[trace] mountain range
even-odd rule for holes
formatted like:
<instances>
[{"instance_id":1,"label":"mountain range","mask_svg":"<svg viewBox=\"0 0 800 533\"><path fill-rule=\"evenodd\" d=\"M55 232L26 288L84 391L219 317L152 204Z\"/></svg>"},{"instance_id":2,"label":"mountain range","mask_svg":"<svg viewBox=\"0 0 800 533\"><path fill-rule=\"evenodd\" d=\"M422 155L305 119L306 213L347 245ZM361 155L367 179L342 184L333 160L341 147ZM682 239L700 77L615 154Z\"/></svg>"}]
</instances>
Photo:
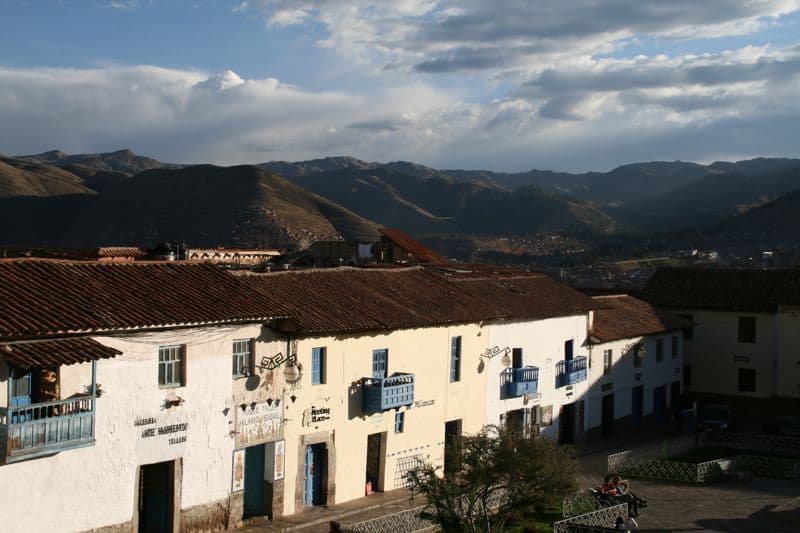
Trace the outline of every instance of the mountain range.
<instances>
[{"instance_id":1,"label":"mountain range","mask_svg":"<svg viewBox=\"0 0 800 533\"><path fill-rule=\"evenodd\" d=\"M770 225L770 212L791 213L797 204L795 189L800 189L800 159L759 159L703 165L678 161L628 164L606 172L570 173L535 170L521 173L436 169L409 162L373 163L344 156L297 162L278 161L231 167L168 164L124 150L109 153L69 155L56 150L34 155L0 158L0 244L51 244L81 246L104 244L152 245L162 241L181 241L200 246L248 246L297 247L318 239L372 240L379 226L395 227L424 238L502 237L529 238L538 235L555 234L588 242L611 235L661 236L688 231L709 240L737 235L778 235Z\"/></svg>"}]
</instances>

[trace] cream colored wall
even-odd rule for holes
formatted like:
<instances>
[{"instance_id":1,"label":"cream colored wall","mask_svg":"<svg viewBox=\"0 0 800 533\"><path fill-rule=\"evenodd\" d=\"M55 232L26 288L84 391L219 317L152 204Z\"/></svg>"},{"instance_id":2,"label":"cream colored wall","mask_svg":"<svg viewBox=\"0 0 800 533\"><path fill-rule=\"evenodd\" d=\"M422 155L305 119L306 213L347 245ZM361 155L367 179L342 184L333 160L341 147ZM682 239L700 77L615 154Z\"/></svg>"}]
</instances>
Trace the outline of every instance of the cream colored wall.
<instances>
[{"instance_id":1,"label":"cream colored wall","mask_svg":"<svg viewBox=\"0 0 800 533\"><path fill-rule=\"evenodd\" d=\"M683 350L682 332L678 331L648 336L617 340L590 346L589 393L590 406L588 413L590 428L600 427L602 418L602 397L608 394L614 393L614 419L630 416L632 408L632 388L643 385L643 412L645 416L652 414L654 409L653 389L660 386L665 386L667 391L667 406L672 406L671 384L676 381L682 382ZM640 342L645 346L646 354L640 367L633 367L633 346ZM603 376L604 362L604 350L612 349L612 360L611 375ZM660 363L656 359L656 341L662 338L664 346L664 358ZM678 345L678 356L673 359L671 347L674 338ZM606 391L602 390L603 384L613 384L613 389Z\"/></svg>"},{"instance_id":2,"label":"cream colored wall","mask_svg":"<svg viewBox=\"0 0 800 533\"><path fill-rule=\"evenodd\" d=\"M499 425L500 415L512 410L537 406L553 405L553 424L542 429L541 435L556 438L558 434L558 414L560 406L585 398L587 382L578 383L570 389L566 387L556 388L556 378L555 367L557 362L564 359L564 342L570 339L574 339L574 357L588 355L588 350L585 345L588 321L588 314L568 317L562 317L543 320L502 323L491 323L484 326L487 333L487 346L503 348L523 348L523 366L535 366L539 368L538 390L542 399L525 401L523 397L502 399L500 392L500 375L504 367L499 356L486 360L486 389L486 424Z\"/></svg>"},{"instance_id":3,"label":"cream colored wall","mask_svg":"<svg viewBox=\"0 0 800 533\"><path fill-rule=\"evenodd\" d=\"M800 309L782 309L776 318L777 350L778 356L777 360L776 385L777 395L786 398L800 399Z\"/></svg>"},{"instance_id":4,"label":"cream colored wall","mask_svg":"<svg viewBox=\"0 0 800 533\"><path fill-rule=\"evenodd\" d=\"M303 493L296 493L298 482L303 476L304 458L298 444L302 436L323 432L332 432L335 445L335 490L335 504L365 496L367 435L374 433L386 432L385 446L386 456L383 467L383 490L398 488L395 478L398 459L418 454L439 467L443 464L445 424L448 420L463 419L463 433L475 433L483 426L485 409L483 376L478 372L479 355L485 348L485 337L480 336L477 324L460 326L412 329L383 333L300 339L297 343L298 358L303 368L301 381L286 394L295 396L295 401L287 400L285 415L286 454L285 513L301 512L294 503ZM357 386L361 379L372 375L372 352L377 349L388 349L388 374L407 372L415 374L415 405L399 409L405 413L405 428L402 434L394 434L395 410L367 416L362 410L361 395ZM326 384L311 386L311 354L314 347L326 347ZM449 383L451 337L462 336L461 382ZM330 408L330 420L303 425L304 413L313 406Z\"/></svg>"},{"instance_id":5,"label":"cream colored wall","mask_svg":"<svg viewBox=\"0 0 800 533\"><path fill-rule=\"evenodd\" d=\"M122 350L123 355L97 363L97 382L102 384L103 396L96 401L96 445L0 467L0 499L10 508L29 510L5 514L2 524L2 530L38 532L81 531L130 521L134 517L137 496L136 483L137 468L141 465L183 458L181 507L185 509L202 504L228 500L231 491L234 393L242 384L231 384L233 339L256 338L256 358L273 354L280 346L258 325L215 328L178 330L96 338L102 344ZM158 347L186 343L186 386L172 389L158 389ZM91 367L89 363L62 367L62 391L81 390L91 382ZM260 387L253 391L238 392L237 401L258 401L262 396L281 397L281 383L270 390ZM142 436L143 429L183 423L189 424L186 431L146 438ZM182 405L166 409L163 401L173 394L185 399ZM134 421L151 417L156 419L156 425L136 426ZM184 436L185 442L170 445L169 439Z\"/></svg>"},{"instance_id":6,"label":"cream colored wall","mask_svg":"<svg viewBox=\"0 0 800 533\"><path fill-rule=\"evenodd\" d=\"M691 385L686 389L697 392L767 398L776 392L776 375L773 370L778 354L783 358L791 358L795 351L789 344L785 351L779 352L781 335L793 340L798 327L789 320L781 323L780 335L776 329L776 315L763 313L729 312L694 310L672 310L677 313L692 314L695 325L692 339L685 339L685 363L692 368ZM738 320L740 316L756 316L756 343L738 343ZM751 368L756 370L756 392L743 392L738 390L738 368ZM736 361L733 359L747 357L747 361Z\"/></svg>"}]
</instances>

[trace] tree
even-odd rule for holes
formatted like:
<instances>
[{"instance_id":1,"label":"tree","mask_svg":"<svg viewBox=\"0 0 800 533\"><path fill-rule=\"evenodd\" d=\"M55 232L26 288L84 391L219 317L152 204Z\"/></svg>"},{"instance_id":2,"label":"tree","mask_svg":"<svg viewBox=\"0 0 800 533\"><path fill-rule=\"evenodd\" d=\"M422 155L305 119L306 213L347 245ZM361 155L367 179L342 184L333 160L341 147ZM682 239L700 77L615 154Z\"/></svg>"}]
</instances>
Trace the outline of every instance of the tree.
<instances>
[{"instance_id":1,"label":"tree","mask_svg":"<svg viewBox=\"0 0 800 533\"><path fill-rule=\"evenodd\" d=\"M460 460L458 468L445 472L429 463L409 472L408 478L411 488L425 496L427 504L420 516L436 523L446 532L464 531L483 532L502 531L505 525L545 511L561 504L562 498L576 490L577 462L572 458L572 448L557 445L554 441L542 438L528 438L522 431L488 426L475 436L462 436L446 451Z\"/></svg>"}]
</instances>

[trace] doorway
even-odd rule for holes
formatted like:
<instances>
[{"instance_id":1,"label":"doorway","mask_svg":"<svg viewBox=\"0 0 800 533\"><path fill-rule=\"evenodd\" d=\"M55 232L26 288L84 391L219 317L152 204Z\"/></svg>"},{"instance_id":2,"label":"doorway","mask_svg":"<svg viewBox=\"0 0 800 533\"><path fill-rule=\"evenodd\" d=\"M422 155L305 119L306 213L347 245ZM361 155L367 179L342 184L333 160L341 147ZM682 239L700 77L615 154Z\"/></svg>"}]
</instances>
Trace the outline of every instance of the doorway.
<instances>
[{"instance_id":1,"label":"doorway","mask_svg":"<svg viewBox=\"0 0 800 533\"><path fill-rule=\"evenodd\" d=\"M175 462L169 461L156 464L142 465L140 469L139 483L138 528L139 533L163 533L173 531Z\"/></svg>"},{"instance_id":2,"label":"doorway","mask_svg":"<svg viewBox=\"0 0 800 533\"><path fill-rule=\"evenodd\" d=\"M245 449L244 503L244 510L243 517L246 518L254 516L260 516L266 514L265 508L264 481L265 453L265 445L261 444L262 445L252 446Z\"/></svg>"},{"instance_id":3,"label":"doorway","mask_svg":"<svg viewBox=\"0 0 800 533\"><path fill-rule=\"evenodd\" d=\"M306 446L304 469L304 496L303 501L305 506L317 506L326 504L327 496L325 493L325 489L327 477L327 449L325 443L320 443Z\"/></svg>"},{"instance_id":4,"label":"doorway","mask_svg":"<svg viewBox=\"0 0 800 533\"><path fill-rule=\"evenodd\" d=\"M660 425L665 423L666 419L666 386L659 386L654 389L653 394L654 417L656 424Z\"/></svg>"},{"instance_id":5,"label":"doorway","mask_svg":"<svg viewBox=\"0 0 800 533\"><path fill-rule=\"evenodd\" d=\"M366 464L366 481L368 485L367 493L376 492L381 491L380 483L380 479L383 468L383 458L382 449L383 433L368 434Z\"/></svg>"},{"instance_id":6,"label":"doorway","mask_svg":"<svg viewBox=\"0 0 800 533\"><path fill-rule=\"evenodd\" d=\"M634 428L640 428L642 423L643 413L643 386L637 386L632 389L632 424Z\"/></svg>"},{"instance_id":7,"label":"doorway","mask_svg":"<svg viewBox=\"0 0 800 533\"><path fill-rule=\"evenodd\" d=\"M566 404L561 407L559 417L559 433L558 444L574 444L575 432L576 408L575 402L574 403Z\"/></svg>"},{"instance_id":8,"label":"doorway","mask_svg":"<svg viewBox=\"0 0 800 533\"><path fill-rule=\"evenodd\" d=\"M671 407L674 417L674 419L678 419L680 416L682 408L681 393L681 385L680 381L675 381L671 383L670 399L671 403Z\"/></svg>"},{"instance_id":9,"label":"doorway","mask_svg":"<svg viewBox=\"0 0 800 533\"><path fill-rule=\"evenodd\" d=\"M601 434L604 436L611 434L613 432L614 418L614 393L603 395L602 399L601 422Z\"/></svg>"},{"instance_id":10,"label":"doorway","mask_svg":"<svg viewBox=\"0 0 800 533\"><path fill-rule=\"evenodd\" d=\"M459 441L462 433L462 423L461 419L446 422L445 427L445 444L444 467L445 473L450 473L458 471L460 467Z\"/></svg>"}]
</instances>

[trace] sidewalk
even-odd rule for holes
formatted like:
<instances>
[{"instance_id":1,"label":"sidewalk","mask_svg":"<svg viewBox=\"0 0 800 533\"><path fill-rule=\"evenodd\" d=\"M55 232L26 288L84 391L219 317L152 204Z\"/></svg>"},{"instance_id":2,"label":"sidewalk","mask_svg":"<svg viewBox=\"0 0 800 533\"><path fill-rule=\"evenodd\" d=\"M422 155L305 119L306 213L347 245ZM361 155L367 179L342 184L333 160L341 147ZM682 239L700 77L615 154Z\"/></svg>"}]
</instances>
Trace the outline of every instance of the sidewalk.
<instances>
[{"instance_id":1,"label":"sidewalk","mask_svg":"<svg viewBox=\"0 0 800 533\"><path fill-rule=\"evenodd\" d=\"M328 533L330 521L337 521L343 526L421 506L425 502L418 496L412 500L410 491L400 489L382 493L376 493L370 496L331 506L323 506L307 508L302 512L270 521L262 517L247 520L243 527L232 531L249 533L262 532L290 532L313 533Z\"/></svg>"}]
</instances>

